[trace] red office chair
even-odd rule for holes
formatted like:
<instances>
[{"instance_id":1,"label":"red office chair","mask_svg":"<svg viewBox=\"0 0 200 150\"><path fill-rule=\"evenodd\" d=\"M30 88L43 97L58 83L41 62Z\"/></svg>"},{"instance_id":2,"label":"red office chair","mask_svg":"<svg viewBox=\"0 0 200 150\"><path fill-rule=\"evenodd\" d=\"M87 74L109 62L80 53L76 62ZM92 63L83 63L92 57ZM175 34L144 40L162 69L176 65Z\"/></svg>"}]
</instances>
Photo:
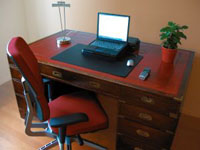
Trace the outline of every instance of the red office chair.
<instances>
[{"instance_id":1,"label":"red office chair","mask_svg":"<svg viewBox=\"0 0 200 150\"><path fill-rule=\"evenodd\" d=\"M100 107L92 96L85 92L79 92L61 96L48 103L44 95L44 89L37 61L34 55L29 47L25 41L21 37L16 37L11 40L8 45L7 50L8 54L19 69L22 75L22 81L24 89L24 93L27 105L27 111L25 119L25 123L26 127L25 131L27 135L34 136L48 136L56 139L51 142L40 148L41 150L48 149L58 144L59 144L60 150L64 150L64 143L66 143L68 150L71 150L71 141L78 141L80 145L85 144L100 150L106 150L106 148L81 138L79 134L91 132L107 128L108 124L107 118L104 112ZM33 108L37 109L36 110L37 116L41 122L39 123L32 123L33 115ZM43 128L43 131L31 131L32 128Z\"/></svg>"}]
</instances>

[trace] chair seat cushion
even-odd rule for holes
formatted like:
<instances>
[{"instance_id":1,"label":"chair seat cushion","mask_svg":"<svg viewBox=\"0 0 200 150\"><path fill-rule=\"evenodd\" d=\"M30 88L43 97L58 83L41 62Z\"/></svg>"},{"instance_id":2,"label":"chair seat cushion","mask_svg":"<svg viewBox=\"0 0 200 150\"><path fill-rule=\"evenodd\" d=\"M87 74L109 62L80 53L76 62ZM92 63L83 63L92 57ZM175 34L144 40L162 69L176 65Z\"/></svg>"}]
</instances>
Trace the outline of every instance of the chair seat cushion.
<instances>
[{"instance_id":1,"label":"chair seat cushion","mask_svg":"<svg viewBox=\"0 0 200 150\"><path fill-rule=\"evenodd\" d=\"M87 94L83 93L73 93L75 94L70 94L61 96L57 98L49 103L50 111L50 118L52 118L67 115L74 113L84 113L88 115L89 121L87 122L78 123L73 125L69 125L67 128L66 134L69 136L90 132L106 128L108 125L107 117L104 112L96 101L92 97ZM53 131L54 132L58 134L58 128L55 128L51 127Z\"/></svg>"}]
</instances>

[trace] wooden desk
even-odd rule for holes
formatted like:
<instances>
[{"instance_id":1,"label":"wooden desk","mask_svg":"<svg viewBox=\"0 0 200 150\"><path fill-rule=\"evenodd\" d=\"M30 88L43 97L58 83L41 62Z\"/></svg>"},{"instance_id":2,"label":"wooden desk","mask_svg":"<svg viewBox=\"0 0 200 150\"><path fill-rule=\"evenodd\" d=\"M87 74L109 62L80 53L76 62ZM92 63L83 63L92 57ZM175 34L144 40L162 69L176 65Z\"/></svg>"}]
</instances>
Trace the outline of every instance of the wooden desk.
<instances>
[{"instance_id":1,"label":"wooden desk","mask_svg":"<svg viewBox=\"0 0 200 150\"><path fill-rule=\"evenodd\" d=\"M56 38L62 33L58 33L30 44L30 46L39 62L41 73L44 76L64 83L96 92L99 95L103 95L114 99L118 102L117 137L117 146L119 150L121 146L123 149L146 150L170 149L171 144L175 133L184 97L184 93L186 88L189 75L191 71L194 52L183 50L178 51L174 64L166 64L161 61L161 50L159 45L145 43L141 43L139 54L144 56L143 59L126 78L116 76L64 63L50 59L51 57L78 43L88 44L97 37L94 34L81 32L72 32L70 35L72 39L71 44L59 47L56 44ZM24 117L26 108L21 85L19 80L21 76L11 61L9 60L12 77L19 109L22 118ZM138 76L145 66L151 67L151 74L147 81L139 81ZM111 109L114 106L110 106Z\"/></svg>"}]
</instances>

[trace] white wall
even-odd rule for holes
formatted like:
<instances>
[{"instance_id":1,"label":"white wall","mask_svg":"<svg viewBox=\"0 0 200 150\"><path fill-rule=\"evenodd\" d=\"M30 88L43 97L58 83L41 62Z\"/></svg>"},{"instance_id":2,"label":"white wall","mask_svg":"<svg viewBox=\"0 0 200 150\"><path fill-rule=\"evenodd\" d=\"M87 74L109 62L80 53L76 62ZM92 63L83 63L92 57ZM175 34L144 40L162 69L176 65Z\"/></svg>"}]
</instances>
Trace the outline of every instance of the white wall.
<instances>
[{"instance_id":1,"label":"white wall","mask_svg":"<svg viewBox=\"0 0 200 150\"><path fill-rule=\"evenodd\" d=\"M25 8L24 6L25 10L26 23L28 31L28 39L26 39L30 42L32 42L39 39L54 33L59 31L62 29L60 28L59 15L58 8L52 8L52 2L55 2L52 0L24 0Z\"/></svg>"},{"instance_id":2,"label":"white wall","mask_svg":"<svg viewBox=\"0 0 200 150\"><path fill-rule=\"evenodd\" d=\"M6 46L8 42L12 37L17 36L21 36L27 39L25 22L24 9L23 0L0 0L0 85L5 82L11 79L7 60L6 51Z\"/></svg>"}]
</instances>

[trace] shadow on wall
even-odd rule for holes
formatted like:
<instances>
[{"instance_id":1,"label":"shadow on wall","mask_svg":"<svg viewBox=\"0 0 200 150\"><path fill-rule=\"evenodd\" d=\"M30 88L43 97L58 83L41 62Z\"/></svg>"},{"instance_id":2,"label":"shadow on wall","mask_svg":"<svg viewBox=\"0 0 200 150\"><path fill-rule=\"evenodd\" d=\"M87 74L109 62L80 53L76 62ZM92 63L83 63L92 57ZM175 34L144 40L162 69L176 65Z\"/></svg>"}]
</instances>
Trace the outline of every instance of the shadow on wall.
<instances>
[{"instance_id":1,"label":"shadow on wall","mask_svg":"<svg viewBox=\"0 0 200 150\"><path fill-rule=\"evenodd\" d=\"M188 85L187 91L185 97L184 103L183 106L182 113L189 115L191 115L200 118L200 68L200 52L196 52L195 55L195 57L193 63L192 71L190 77L190 79Z\"/></svg>"}]
</instances>

